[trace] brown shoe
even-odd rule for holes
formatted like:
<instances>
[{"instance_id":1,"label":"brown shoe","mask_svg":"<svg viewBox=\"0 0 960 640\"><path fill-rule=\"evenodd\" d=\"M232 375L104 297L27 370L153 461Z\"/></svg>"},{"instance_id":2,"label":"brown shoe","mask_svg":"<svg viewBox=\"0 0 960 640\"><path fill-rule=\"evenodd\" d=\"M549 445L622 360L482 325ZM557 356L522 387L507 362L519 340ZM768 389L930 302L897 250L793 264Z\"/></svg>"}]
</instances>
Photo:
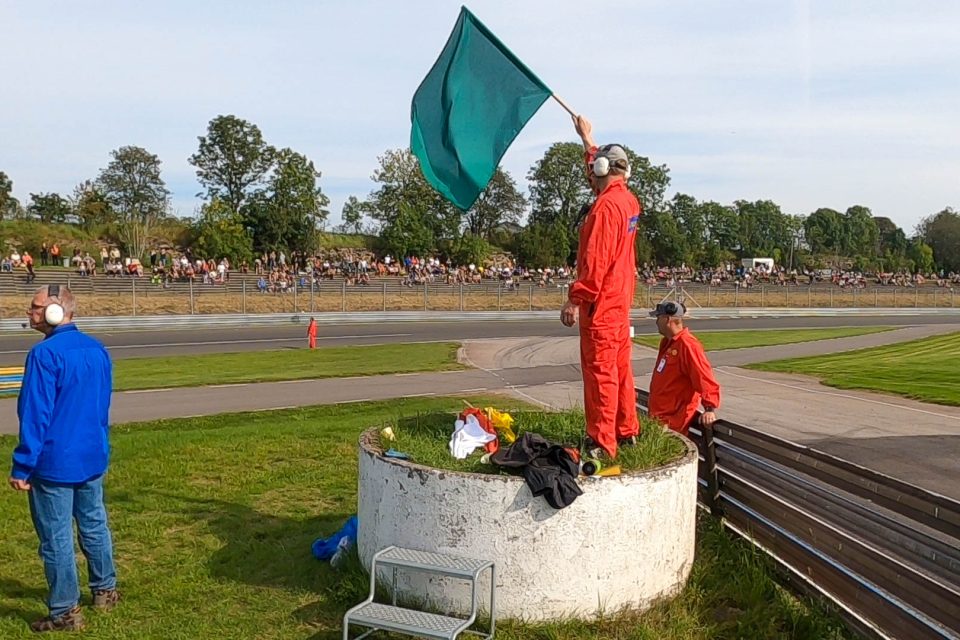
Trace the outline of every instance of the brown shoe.
<instances>
[{"instance_id":1,"label":"brown shoe","mask_svg":"<svg viewBox=\"0 0 960 640\"><path fill-rule=\"evenodd\" d=\"M75 606L74 608L62 615L55 617L48 616L34 622L30 626L32 631L37 632L60 631L82 631L85 627L82 612L79 606Z\"/></svg>"},{"instance_id":2,"label":"brown shoe","mask_svg":"<svg viewBox=\"0 0 960 640\"><path fill-rule=\"evenodd\" d=\"M113 609L120 600L120 593L115 589L108 590L99 590L93 592L93 607L103 611L109 611Z\"/></svg>"}]
</instances>

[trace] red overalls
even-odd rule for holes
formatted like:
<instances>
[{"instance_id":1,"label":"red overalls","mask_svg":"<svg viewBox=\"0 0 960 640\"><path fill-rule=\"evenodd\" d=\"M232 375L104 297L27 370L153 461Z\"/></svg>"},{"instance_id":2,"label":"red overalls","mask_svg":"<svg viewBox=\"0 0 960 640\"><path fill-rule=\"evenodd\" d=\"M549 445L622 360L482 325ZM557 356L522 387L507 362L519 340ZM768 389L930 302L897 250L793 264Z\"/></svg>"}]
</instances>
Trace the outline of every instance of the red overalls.
<instances>
[{"instance_id":1,"label":"red overalls","mask_svg":"<svg viewBox=\"0 0 960 640\"><path fill-rule=\"evenodd\" d=\"M311 318L310 322L308 326L307 334L310 349L316 349L317 331L317 324L314 318Z\"/></svg>"},{"instance_id":2,"label":"red overalls","mask_svg":"<svg viewBox=\"0 0 960 640\"><path fill-rule=\"evenodd\" d=\"M634 239L641 210L639 203L621 179L608 185L594 203L580 230L577 260L577 281L570 287L569 300L579 306L580 348L587 435L614 458L617 452L617 439L639 434L631 359L632 349L629 314L632 306L636 275Z\"/></svg>"},{"instance_id":3,"label":"red overalls","mask_svg":"<svg viewBox=\"0 0 960 640\"><path fill-rule=\"evenodd\" d=\"M720 389L701 343L685 328L672 339L662 338L649 390L648 412L650 416L659 419L671 429L685 435L702 401L704 406L714 409L720 407Z\"/></svg>"}]
</instances>

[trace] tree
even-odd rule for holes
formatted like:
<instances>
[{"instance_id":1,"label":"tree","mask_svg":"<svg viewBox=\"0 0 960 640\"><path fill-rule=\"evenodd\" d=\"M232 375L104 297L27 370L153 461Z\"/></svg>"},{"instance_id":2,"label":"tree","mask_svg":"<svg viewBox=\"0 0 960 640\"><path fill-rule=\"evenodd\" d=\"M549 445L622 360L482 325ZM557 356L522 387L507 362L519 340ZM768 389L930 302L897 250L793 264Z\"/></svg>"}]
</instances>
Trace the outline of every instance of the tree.
<instances>
[{"instance_id":1,"label":"tree","mask_svg":"<svg viewBox=\"0 0 960 640\"><path fill-rule=\"evenodd\" d=\"M244 226L242 216L233 212L226 202L216 198L203 205L199 219L194 228L195 236L193 248L195 254L207 258L219 259L225 257L234 264L238 264L242 261L252 259L253 245L251 234Z\"/></svg>"},{"instance_id":2,"label":"tree","mask_svg":"<svg viewBox=\"0 0 960 640\"><path fill-rule=\"evenodd\" d=\"M464 214L464 218L467 231L474 236L490 241L494 229L507 222L518 223L524 212L526 205L526 200L518 190L515 181L509 174L498 167L488 185L480 194L473 206Z\"/></svg>"},{"instance_id":3,"label":"tree","mask_svg":"<svg viewBox=\"0 0 960 640\"><path fill-rule=\"evenodd\" d=\"M72 209L69 202L57 193L39 194L30 193L30 197L31 201L27 208L27 212L38 219L42 224L61 223L65 223L72 214Z\"/></svg>"},{"instance_id":4,"label":"tree","mask_svg":"<svg viewBox=\"0 0 960 640\"><path fill-rule=\"evenodd\" d=\"M663 209L664 197L670 183L669 170L666 165L652 165L647 157L637 155L630 148L623 146L629 160L631 169L631 175L627 182L629 187L637 197L645 211L659 211Z\"/></svg>"},{"instance_id":5,"label":"tree","mask_svg":"<svg viewBox=\"0 0 960 640\"><path fill-rule=\"evenodd\" d=\"M908 248L908 259L912 262L916 272L929 273L933 270L935 262L934 258L935 254L933 248L926 244L920 237L913 239Z\"/></svg>"},{"instance_id":6,"label":"tree","mask_svg":"<svg viewBox=\"0 0 960 640\"><path fill-rule=\"evenodd\" d=\"M358 234L362 232L363 224L363 220L365 213L365 203L361 203L356 196L351 195L344 204L341 212L342 221L340 228L342 232Z\"/></svg>"},{"instance_id":7,"label":"tree","mask_svg":"<svg viewBox=\"0 0 960 640\"><path fill-rule=\"evenodd\" d=\"M842 218L843 228L843 253L849 257L861 256L870 259L876 256L876 248L879 236L879 231L869 208L859 205L855 205L848 208Z\"/></svg>"},{"instance_id":8,"label":"tree","mask_svg":"<svg viewBox=\"0 0 960 640\"><path fill-rule=\"evenodd\" d=\"M87 180L77 185L72 195L73 214L81 228L88 231L98 226L116 223L116 214L111 208L105 196L97 187L93 181Z\"/></svg>"},{"instance_id":9,"label":"tree","mask_svg":"<svg viewBox=\"0 0 960 640\"><path fill-rule=\"evenodd\" d=\"M934 260L939 267L947 271L960 272L960 213L948 207L938 213L923 219L917 229L918 235L932 250Z\"/></svg>"},{"instance_id":10,"label":"tree","mask_svg":"<svg viewBox=\"0 0 960 640\"><path fill-rule=\"evenodd\" d=\"M683 261L687 264L699 266L703 264L706 253L706 223L701 209L695 198L686 194L676 193L668 205L668 210L676 222L683 238L682 245Z\"/></svg>"},{"instance_id":11,"label":"tree","mask_svg":"<svg viewBox=\"0 0 960 640\"><path fill-rule=\"evenodd\" d=\"M555 223L563 225L572 237L582 219L581 210L593 200L584 166L584 154L582 144L567 142L553 143L543 157L532 166L528 174L531 208L530 223L550 226Z\"/></svg>"},{"instance_id":12,"label":"tree","mask_svg":"<svg viewBox=\"0 0 960 640\"><path fill-rule=\"evenodd\" d=\"M112 161L100 173L94 186L103 193L105 200L117 214L119 223L118 237L130 256L142 258L145 252L147 239L152 228L166 213L169 201L169 193L160 174L161 160L141 147L126 146L111 152Z\"/></svg>"},{"instance_id":13,"label":"tree","mask_svg":"<svg viewBox=\"0 0 960 640\"><path fill-rule=\"evenodd\" d=\"M464 233L460 238L453 242L450 254L450 258L456 265L474 264L481 265L492 254L493 248L487 240L479 236L468 233Z\"/></svg>"},{"instance_id":14,"label":"tree","mask_svg":"<svg viewBox=\"0 0 960 640\"><path fill-rule=\"evenodd\" d=\"M385 249L391 254L400 258L410 255L424 255L434 252L437 246L436 236L426 218L428 214L411 205L400 203L398 212L384 229L381 236Z\"/></svg>"},{"instance_id":15,"label":"tree","mask_svg":"<svg viewBox=\"0 0 960 640\"><path fill-rule=\"evenodd\" d=\"M550 224L542 223L534 223L528 226L515 237L515 252L519 263L529 268L537 268L554 267L565 264L570 254L570 245L569 232L566 225L559 220Z\"/></svg>"},{"instance_id":16,"label":"tree","mask_svg":"<svg viewBox=\"0 0 960 640\"><path fill-rule=\"evenodd\" d=\"M197 168L198 181L207 189L207 198L218 198L226 202L233 213L238 213L257 185L261 184L273 165L275 150L264 142L260 129L255 125L232 115L221 115L210 121L206 136L199 137L199 151L189 158L189 162Z\"/></svg>"},{"instance_id":17,"label":"tree","mask_svg":"<svg viewBox=\"0 0 960 640\"><path fill-rule=\"evenodd\" d=\"M370 194L367 200L371 217L380 222L382 235L397 222L402 213L405 218L403 226L407 228L414 218L429 231L435 248L437 242L444 241L450 242L459 237L462 223L462 212L446 200L428 184L421 171L416 157L407 149L390 150L378 158L379 166L371 178L380 186ZM397 229L397 234L403 236L407 232Z\"/></svg>"},{"instance_id":18,"label":"tree","mask_svg":"<svg viewBox=\"0 0 960 640\"><path fill-rule=\"evenodd\" d=\"M778 205L768 200L761 200L753 202L739 200L734 203L738 214L739 228L739 252L741 258L758 257L772 257L776 260L794 242L789 216L783 214Z\"/></svg>"},{"instance_id":19,"label":"tree","mask_svg":"<svg viewBox=\"0 0 960 640\"><path fill-rule=\"evenodd\" d=\"M254 248L257 252L287 250L309 252L316 248L317 232L326 222L329 212L326 208L330 202L317 184L320 173L308 158L289 149L283 149L275 154L276 166L267 180L267 187L253 195L249 204L241 211L245 226L251 231Z\"/></svg>"},{"instance_id":20,"label":"tree","mask_svg":"<svg viewBox=\"0 0 960 640\"><path fill-rule=\"evenodd\" d=\"M649 241L651 246L652 253L651 258L657 265L678 265L685 260L686 243L684 235L680 228L674 215L668 210L661 211L653 210L641 217L641 228Z\"/></svg>"},{"instance_id":21,"label":"tree","mask_svg":"<svg viewBox=\"0 0 960 640\"><path fill-rule=\"evenodd\" d=\"M833 209L825 208L819 208L804 219L803 227L805 239L813 254L832 254L837 255L843 251L844 241L844 228L841 214Z\"/></svg>"},{"instance_id":22,"label":"tree","mask_svg":"<svg viewBox=\"0 0 960 640\"><path fill-rule=\"evenodd\" d=\"M738 247L739 225L737 211L733 207L720 205L716 202L710 201L699 204L705 228L705 252L704 261L707 266L715 267L734 258L733 250Z\"/></svg>"},{"instance_id":23,"label":"tree","mask_svg":"<svg viewBox=\"0 0 960 640\"><path fill-rule=\"evenodd\" d=\"M0 172L0 222L8 217L11 218L15 217L16 213L19 208L19 202L13 197L12 193L13 185L12 181L5 172Z\"/></svg>"}]
</instances>

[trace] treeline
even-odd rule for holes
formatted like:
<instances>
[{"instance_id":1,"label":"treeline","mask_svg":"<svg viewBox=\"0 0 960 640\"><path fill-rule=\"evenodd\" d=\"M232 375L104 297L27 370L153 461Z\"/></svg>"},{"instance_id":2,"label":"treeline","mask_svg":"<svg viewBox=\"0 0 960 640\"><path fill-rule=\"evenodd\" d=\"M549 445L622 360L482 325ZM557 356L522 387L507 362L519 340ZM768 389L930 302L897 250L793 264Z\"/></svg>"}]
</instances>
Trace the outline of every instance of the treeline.
<instances>
[{"instance_id":1,"label":"treeline","mask_svg":"<svg viewBox=\"0 0 960 640\"><path fill-rule=\"evenodd\" d=\"M886 217L874 217L868 207L854 204L842 212L824 207L805 215L785 213L773 200L745 201L723 204L678 193L667 199L670 182L669 169L626 149L633 165L629 185L646 208L637 237L637 262L664 265L714 266L746 257L770 257L786 267L840 266L879 271L960 271L960 214L949 207L926 217L910 235ZM439 196L424 179L415 157L406 149L389 150L379 157L372 178L376 187L363 199L351 195L343 206L341 232L377 235L380 250L396 255L442 255L462 264L482 261L496 250L510 251L527 267L550 266L571 262L576 250L578 228L592 199L584 174L582 148L578 143L560 142L553 144L526 174L528 196L521 192L514 177L500 169L470 211L460 211ZM179 242L190 246L196 254L242 260L265 251L314 251L320 241L318 232L327 226L329 200L318 185L319 173L310 159L290 149L276 149L265 142L258 126L234 116L217 116L209 124L190 160L204 189L204 203ZM112 152L110 161L97 177L81 182L69 197L54 193L31 194L25 206L12 197L12 182L0 172L0 218L26 218L102 229L131 255L142 255L151 239L151 232L169 218L169 193L160 174L160 159L140 147L123 147Z\"/></svg>"}]
</instances>

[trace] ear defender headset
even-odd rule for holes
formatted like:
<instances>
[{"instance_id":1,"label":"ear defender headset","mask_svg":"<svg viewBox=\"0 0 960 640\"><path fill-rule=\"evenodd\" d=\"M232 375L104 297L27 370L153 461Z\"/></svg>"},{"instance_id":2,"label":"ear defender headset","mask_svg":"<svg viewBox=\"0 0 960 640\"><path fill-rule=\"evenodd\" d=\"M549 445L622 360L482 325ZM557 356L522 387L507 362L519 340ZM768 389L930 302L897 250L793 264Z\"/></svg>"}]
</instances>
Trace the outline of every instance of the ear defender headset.
<instances>
[{"instance_id":1,"label":"ear defender headset","mask_svg":"<svg viewBox=\"0 0 960 640\"><path fill-rule=\"evenodd\" d=\"M47 325L52 326L57 326L61 324L65 317L65 311L63 307L60 303L60 292L61 286L58 284L52 284L47 286L47 292L48 298L56 298L58 302L47 304L44 310L44 320Z\"/></svg>"},{"instance_id":2,"label":"ear defender headset","mask_svg":"<svg viewBox=\"0 0 960 640\"><path fill-rule=\"evenodd\" d=\"M608 144L598 149L596 156L592 165L593 174L597 177L603 177L609 174L611 167L610 160L604 155L615 147L623 150L623 146L616 144ZM630 168L628 162L624 175L624 179L628 179L631 174Z\"/></svg>"}]
</instances>

